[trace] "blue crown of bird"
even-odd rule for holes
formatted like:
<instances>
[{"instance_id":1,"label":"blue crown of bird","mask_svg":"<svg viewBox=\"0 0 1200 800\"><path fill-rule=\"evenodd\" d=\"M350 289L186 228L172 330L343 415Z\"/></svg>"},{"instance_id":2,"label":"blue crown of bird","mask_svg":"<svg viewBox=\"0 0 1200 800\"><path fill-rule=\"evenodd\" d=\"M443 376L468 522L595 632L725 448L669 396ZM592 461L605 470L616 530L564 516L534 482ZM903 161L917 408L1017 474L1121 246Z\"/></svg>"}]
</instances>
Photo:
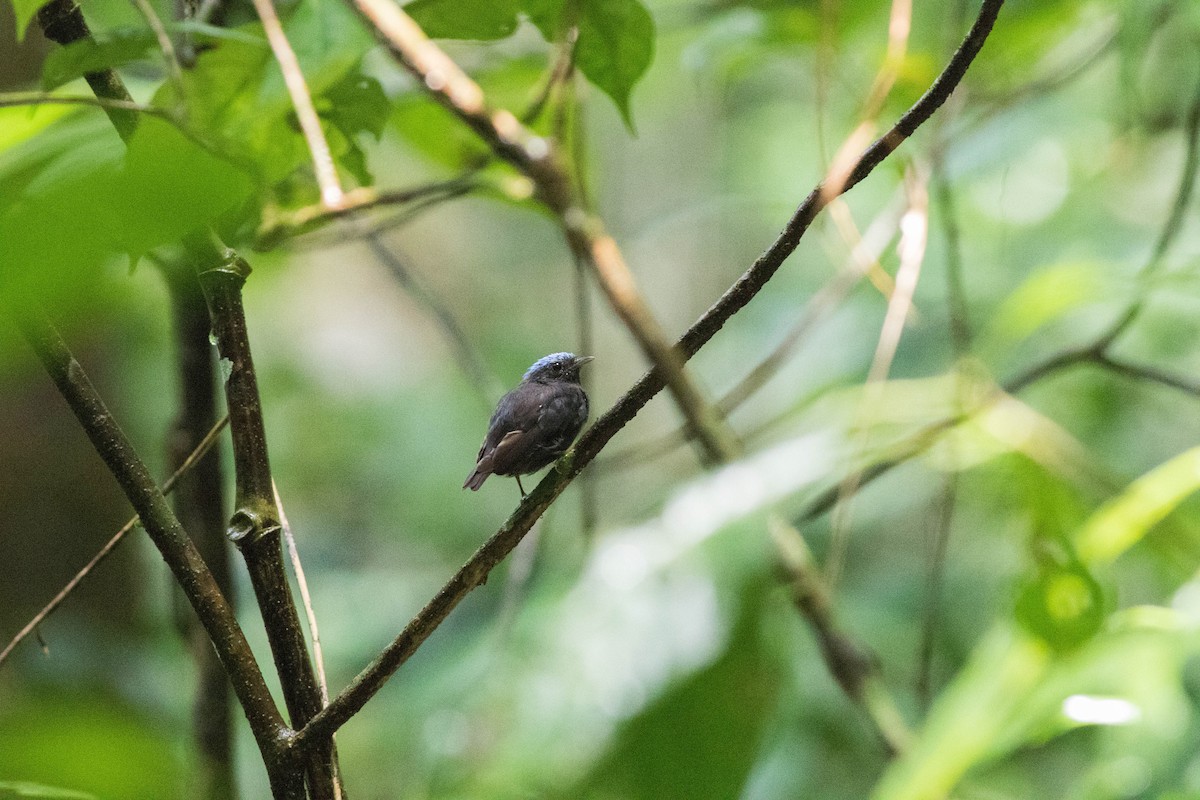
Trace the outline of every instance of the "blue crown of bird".
<instances>
[{"instance_id":1,"label":"blue crown of bird","mask_svg":"<svg viewBox=\"0 0 1200 800\"><path fill-rule=\"evenodd\" d=\"M566 451L579 433L589 414L589 401L580 383L580 367L593 360L593 356L579 356L565 351L547 355L535 361L524 374L522 381L499 401L491 418L473 470L462 486L477 491L491 474L515 477L523 498L526 494L519 476L538 471L554 462Z\"/></svg>"}]
</instances>

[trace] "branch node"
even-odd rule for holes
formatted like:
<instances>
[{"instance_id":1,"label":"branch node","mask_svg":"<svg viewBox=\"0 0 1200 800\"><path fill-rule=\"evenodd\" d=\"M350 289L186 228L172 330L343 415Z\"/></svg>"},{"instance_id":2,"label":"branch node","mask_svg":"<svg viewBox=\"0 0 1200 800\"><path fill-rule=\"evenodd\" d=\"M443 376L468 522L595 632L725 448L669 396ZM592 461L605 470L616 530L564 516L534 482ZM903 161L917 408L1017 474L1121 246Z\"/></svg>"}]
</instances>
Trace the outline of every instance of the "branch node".
<instances>
[{"instance_id":1,"label":"branch node","mask_svg":"<svg viewBox=\"0 0 1200 800\"><path fill-rule=\"evenodd\" d=\"M271 515L263 514L251 508L242 507L235 511L228 527L227 536L240 550L253 546L259 542L272 536L277 535L282 531L282 526Z\"/></svg>"},{"instance_id":2,"label":"branch node","mask_svg":"<svg viewBox=\"0 0 1200 800\"><path fill-rule=\"evenodd\" d=\"M202 268L197 270L197 276L203 281L210 281L215 279L219 276L233 276L239 281L239 287L247 280L252 271L248 262L232 249L225 248L222 252L220 261L211 266Z\"/></svg>"}]
</instances>

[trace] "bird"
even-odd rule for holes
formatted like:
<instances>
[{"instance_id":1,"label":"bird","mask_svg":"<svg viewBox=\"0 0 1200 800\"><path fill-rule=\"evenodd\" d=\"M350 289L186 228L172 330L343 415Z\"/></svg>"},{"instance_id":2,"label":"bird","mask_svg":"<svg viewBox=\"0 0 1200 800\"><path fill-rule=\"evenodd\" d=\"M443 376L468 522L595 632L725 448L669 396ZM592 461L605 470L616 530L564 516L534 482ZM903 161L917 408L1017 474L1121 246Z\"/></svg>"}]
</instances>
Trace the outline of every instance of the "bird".
<instances>
[{"instance_id":1,"label":"bird","mask_svg":"<svg viewBox=\"0 0 1200 800\"><path fill-rule=\"evenodd\" d=\"M577 356L567 351L547 355L534 362L524 374L522 381L499 401L490 421L473 470L462 486L476 492L491 474L515 477L523 498L527 495L520 481L520 475L536 472L559 458L576 438L589 414L589 400L580 383L580 367L593 360L594 356Z\"/></svg>"}]
</instances>

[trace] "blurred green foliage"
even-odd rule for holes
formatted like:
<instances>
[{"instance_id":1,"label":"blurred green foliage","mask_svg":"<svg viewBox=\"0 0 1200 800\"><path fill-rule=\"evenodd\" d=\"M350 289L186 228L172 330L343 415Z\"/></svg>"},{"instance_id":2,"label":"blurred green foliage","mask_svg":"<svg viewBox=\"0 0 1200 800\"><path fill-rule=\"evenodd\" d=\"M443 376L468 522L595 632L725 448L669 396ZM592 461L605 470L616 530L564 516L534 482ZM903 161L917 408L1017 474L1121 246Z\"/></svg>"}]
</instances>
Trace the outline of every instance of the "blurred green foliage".
<instances>
[{"instance_id":1,"label":"blurred green foliage","mask_svg":"<svg viewBox=\"0 0 1200 800\"><path fill-rule=\"evenodd\" d=\"M1200 505L1197 490L1200 210L1184 205L1160 258L1153 257L1183 185L1200 74L1200 5L1182 1L1011 0L956 97L845 201L879 271L835 297L828 282L853 264L854 238L824 215L772 282L692 363L699 380L719 398L785 338L815 296L822 311L766 384L729 415L750 450L744 462L706 472L687 445L656 445L680 423L668 398L654 399L587 471L599 524L584 530L580 487L569 489L510 560L464 603L338 737L342 767L353 798L1157 798L1200 798ZM129 3L95 0L82 6L97 41L45 50L41 87L72 97L87 95L83 72L112 65L148 107L127 149L97 107L0 107L0 282L12 296L47 307L142 454L160 473L176 396L168 301L155 261L179 258L184 237L214 228L253 263L246 299L276 479L307 568L334 693L372 658L510 512L519 496L510 480L460 492L497 393L543 353L578 348L576 272L554 224L531 200L529 186L394 64L341 0L279 3L344 185L393 190L472 174L481 188L419 214L385 207L297 236L260 237L262 228L318 201L310 159L279 70L248 4L229 4L210 22L166 25L193 53L175 83L144 20ZM415 0L407 7L498 104L519 116L539 106L567 23L579 24L574 89L554 92L531 128L560 142L665 327L676 334L703 312L770 242L856 125L886 51L890 2ZM157 555L139 538L56 616L0 670L0 797L188 798L194 787L190 660L171 623L173 593ZM1 322L0 346L0 639L29 619L127 513L10 324ZM841 565L831 589L836 624L876 653L881 677L915 734L912 748L891 759L860 708L839 690L781 576L764 521L771 512L794 519L822 565ZM889 380L864 389L887 305L879 270L895 277L900 220L922 175L929 176L929 244ZM979 4L936 0L914 4L911 36L876 131L922 94L948 58ZM593 290L593 409L606 409L646 368L638 350ZM1144 307L1103 361L1083 359L997 400L994 388L1053 355L1091 346L1135 299ZM242 796L267 796L266 779L244 724L237 743ZM19 37L37 3L0 3L0 49ZM260 657L268 651L245 585L240 616ZM975 412L912 453L909 442L966 407ZM806 515L818 496L857 488L833 515ZM399 260L403 281L363 241L370 234ZM877 480L846 479L911 454ZM0 99L35 89L0 78ZM466 343L448 337L452 316Z\"/></svg>"}]
</instances>

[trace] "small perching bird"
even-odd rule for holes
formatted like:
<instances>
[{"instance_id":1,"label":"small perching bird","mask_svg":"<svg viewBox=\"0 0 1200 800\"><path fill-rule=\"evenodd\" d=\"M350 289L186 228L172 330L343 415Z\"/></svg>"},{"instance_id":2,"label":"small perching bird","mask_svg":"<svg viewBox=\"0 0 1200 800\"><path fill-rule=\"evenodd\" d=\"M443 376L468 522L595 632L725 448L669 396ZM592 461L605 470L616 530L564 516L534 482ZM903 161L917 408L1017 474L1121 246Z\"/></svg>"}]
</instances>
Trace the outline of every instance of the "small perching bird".
<instances>
[{"instance_id":1,"label":"small perching bird","mask_svg":"<svg viewBox=\"0 0 1200 800\"><path fill-rule=\"evenodd\" d=\"M571 353L561 352L548 355L534 362L524 375L521 383L500 400L491 418L486 436L479 451L475 467L462 486L477 491L491 474L515 477L523 498L526 494L518 476L538 471L558 459L576 438L589 414L588 399L580 383L580 367L593 360L593 356L577 356Z\"/></svg>"}]
</instances>

